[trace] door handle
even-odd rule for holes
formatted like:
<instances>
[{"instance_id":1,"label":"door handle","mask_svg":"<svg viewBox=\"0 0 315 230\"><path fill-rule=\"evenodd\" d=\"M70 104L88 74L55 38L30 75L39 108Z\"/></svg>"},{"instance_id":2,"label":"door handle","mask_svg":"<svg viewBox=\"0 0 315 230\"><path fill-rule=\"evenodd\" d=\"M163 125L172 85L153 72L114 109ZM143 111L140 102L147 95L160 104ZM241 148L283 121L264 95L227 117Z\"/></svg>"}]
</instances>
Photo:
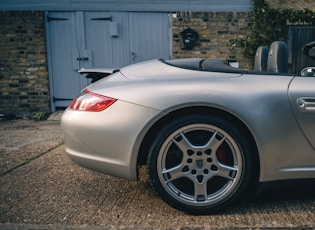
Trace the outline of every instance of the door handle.
<instances>
[{"instance_id":1,"label":"door handle","mask_svg":"<svg viewBox=\"0 0 315 230\"><path fill-rule=\"evenodd\" d=\"M136 57L136 54L133 52L131 52L131 60L134 61Z\"/></svg>"},{"instance_id":2,"label":"door handle","mask_svg":"<svg viewBox=\"0 0 315 230\"><path fill-rule=\"evenodd\" d=\"M314 111L315 113L315 98L309 97L302 97L297 99L297 104L300 110L305 111Z\"/></svg>"}]
</instances>

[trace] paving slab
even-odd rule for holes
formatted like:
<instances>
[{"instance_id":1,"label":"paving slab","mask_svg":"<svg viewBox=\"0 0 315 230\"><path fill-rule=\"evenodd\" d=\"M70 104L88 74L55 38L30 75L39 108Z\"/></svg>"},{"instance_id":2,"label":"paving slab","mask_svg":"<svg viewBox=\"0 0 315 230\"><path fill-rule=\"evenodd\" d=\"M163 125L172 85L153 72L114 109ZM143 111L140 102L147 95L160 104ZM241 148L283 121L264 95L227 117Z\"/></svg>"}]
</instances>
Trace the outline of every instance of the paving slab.
<instances>
[{"instance_id":1,"label":"paving slab","mask_svg":"<svg viewBox=\"0 0 315 230\"><path fill-rule=\"evenodd\" d=\"M35 158L60 145L63 143L63 138L60 125L60 119L53 119L46 121L22 120L11 120L0 122L0 175L5 173L30 161ZM54 115L55 118L58 115Z\"/></svg>"}]
</instances>

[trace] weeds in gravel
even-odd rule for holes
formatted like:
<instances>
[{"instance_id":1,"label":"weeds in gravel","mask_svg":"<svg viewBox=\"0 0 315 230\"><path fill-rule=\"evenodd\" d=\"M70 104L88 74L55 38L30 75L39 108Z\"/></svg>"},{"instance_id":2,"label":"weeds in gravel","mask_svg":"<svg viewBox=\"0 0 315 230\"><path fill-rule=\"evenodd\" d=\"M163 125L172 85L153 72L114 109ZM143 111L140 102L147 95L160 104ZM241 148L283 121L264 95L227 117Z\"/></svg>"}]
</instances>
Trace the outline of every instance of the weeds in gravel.
<instances>
[{"instance_id":1,"label":"weeds in gravel","mask_svg":"<svg viewBox=\"0 0 315 230\"><path fill-rule=\"evenodd\" d=\"M38 113L34 113L32 116L32 119L36 121L40 121L47 120L50 114L51 113L43 112L36 112Z\"/></svg>"}]
</instances>

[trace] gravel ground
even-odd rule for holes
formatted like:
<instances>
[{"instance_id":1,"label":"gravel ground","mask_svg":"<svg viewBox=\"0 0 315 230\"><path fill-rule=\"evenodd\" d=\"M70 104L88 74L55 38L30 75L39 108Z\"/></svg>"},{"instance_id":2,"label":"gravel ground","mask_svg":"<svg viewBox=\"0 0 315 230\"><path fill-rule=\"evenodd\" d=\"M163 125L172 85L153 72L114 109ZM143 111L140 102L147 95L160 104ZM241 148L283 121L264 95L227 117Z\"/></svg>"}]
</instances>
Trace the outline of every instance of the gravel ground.
<instances>
[{"instance_id":1,"label":"gravel ground","mask_svg":"<svg viewBox=\"0 0 315 230\"><path fill-rule=\"evenodd\" d=\"M62 144L63 142L63 137L61 131L60 125L60 121L52 119L48 121L46 121L20 120L15 120L0 122L0 175L17 167L24 164L54 148Z\"/></svg>"},{"instance_id":2,"label":"gravel ground","mask_svg":"<svg viewBox=\"0 0 315 230\"><path fill-rule=\"evenodd\" d=\"M145 168L140 171L141 180L136 182L112 177L87 170L71 162L65 154L62 135L59 121L55 120L36 122L28 120L15 120L0 123L0 159L1 163L0 190L0 229L158 229L179 229L184 230L219 229L269 229L273 228L288 229L315 229L315 187L300 189L294 188L270 191L265 193L251 201L241 201L219 213L206 216L194 216L175 210L163 202L151 189L145 175Z\"/></svg>"}]
</instances>

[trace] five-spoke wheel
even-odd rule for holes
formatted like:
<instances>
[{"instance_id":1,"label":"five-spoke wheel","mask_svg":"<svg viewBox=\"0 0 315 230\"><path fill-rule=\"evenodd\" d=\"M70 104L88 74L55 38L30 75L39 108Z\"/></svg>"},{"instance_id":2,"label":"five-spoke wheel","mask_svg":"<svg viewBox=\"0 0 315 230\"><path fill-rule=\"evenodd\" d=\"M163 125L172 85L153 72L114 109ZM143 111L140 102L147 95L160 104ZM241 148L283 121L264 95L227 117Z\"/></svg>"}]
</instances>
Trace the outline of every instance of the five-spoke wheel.
<instances>
[{"instance_id":1,"label":"five-spoke wheel","mask_svg":"<svg viewBox=\"0 0 315 230\"><path fill-rule=\"evenodd\" d=\"M201 115L192 115L187 117L183 117L166 125L158 135L151 149L148 162L151 181L155 189L166 202L178 209L195 214L203 213L207 213L224 205L239 195L247 185L249 180L250 162L249 148L241 133L232 125L223 119Z\"/></svg>"}]
</instances>

